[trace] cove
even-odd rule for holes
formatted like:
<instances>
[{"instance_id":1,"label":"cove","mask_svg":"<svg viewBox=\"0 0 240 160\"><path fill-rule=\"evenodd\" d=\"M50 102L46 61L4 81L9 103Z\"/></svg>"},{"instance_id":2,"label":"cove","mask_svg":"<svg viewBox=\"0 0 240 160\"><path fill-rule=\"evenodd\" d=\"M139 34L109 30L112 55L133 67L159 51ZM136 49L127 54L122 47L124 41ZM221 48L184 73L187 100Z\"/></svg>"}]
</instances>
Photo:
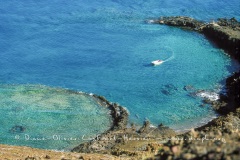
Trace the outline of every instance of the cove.
<instances>
[{"instance_id":1,"label":"cove","mask_svg":"<svg viewBox=\"0 0 240 160\"><path fill-rule=\"evenodd\" d=\"M196 96L191 96L191 92L185 90L185 86L191 86L196 90L203 90L218 93L224 84L224 79L239 68L238 64L225 55L223 51L217 48L203 36L196 33L170 27L148 24L145 20L151 17L167 14L186 14L204 20L222 16L229 11L231 17L237 14L238 8L229 9L220 4L216 4L223 12L212 10L210 5L186 1L181 7L174 7L175 1L161 2L152 1L147 4L141 1L133 1L129 4L121 1L110 1L95 3L71 1L66 7L65 2L32 2L26 3L15 1L1 3L1 36L0 83L4 85L21 84L40 84L52 87L68 88L73 90L102 95L111 101L117 102L126 107L130 113L130 121L140 125L144 119L148 119L155 125L162 123L179 131L203 124L216 116L213 110L207 105L202 105L202 99ZM150 62L157 59L167 59L174 52L174 58L156 67L151 66ZM14 99L9 99L8 107L14 106ZM12 124L4 133L14 126L22 126L17 124ZM193 6L198 8L198 12L191 10ZM25 128L16 127L16 132ZM12 116L22 118L21 114ZM37 148L39 144L31 144ZM2 91L1 96L6 94Z\"/></svg>"}]
</instances>

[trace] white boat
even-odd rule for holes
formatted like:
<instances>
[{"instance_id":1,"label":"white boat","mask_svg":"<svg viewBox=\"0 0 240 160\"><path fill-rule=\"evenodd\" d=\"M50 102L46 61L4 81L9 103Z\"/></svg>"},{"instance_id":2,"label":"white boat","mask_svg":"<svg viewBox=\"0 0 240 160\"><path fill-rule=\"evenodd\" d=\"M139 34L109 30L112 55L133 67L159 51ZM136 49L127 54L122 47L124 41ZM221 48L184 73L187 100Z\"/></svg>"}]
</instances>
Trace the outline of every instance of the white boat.
<instances>
[{"instance_id":1,"label":"white boat","mask_svg":"<svg viewBox=\"0 0 240 160\"><path fill-rule=\"evenodd\" d=\"M154 60L156 61L152 61L151 64L155 65L159 65L163 63L165 61L159 60Z\"/></svg>"}]
</instances>

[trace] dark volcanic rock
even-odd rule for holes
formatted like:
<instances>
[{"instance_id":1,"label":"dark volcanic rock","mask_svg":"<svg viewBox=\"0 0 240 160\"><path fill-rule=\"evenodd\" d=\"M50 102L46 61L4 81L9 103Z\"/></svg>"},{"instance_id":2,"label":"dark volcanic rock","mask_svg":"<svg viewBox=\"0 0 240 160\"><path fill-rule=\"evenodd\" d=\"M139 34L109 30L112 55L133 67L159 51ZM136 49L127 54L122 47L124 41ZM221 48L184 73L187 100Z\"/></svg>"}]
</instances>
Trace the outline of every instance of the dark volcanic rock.
<instances>
[{"instance_id":1,"label":"dark volcanic rock","mask_svg":"<svg viewBox=\"0 0 240 160\"><path fill-rule=\"evenodd\" d=\"M239 115L240 113L240 109L237 109L235 113L231 113L226 116L219 117L208 124L184 134L177 136L174 140L170 140L162 146L156 158L161 160L170 159L214 159L234 159L238 160L240 157L239 151L240 147L239 148L240 141L239 137L240 121Z\"/></svg>"},{"instance_id":2,"label":"dark volcanic rock","mask_svg":"<svg viewBox=\"0 0 240 160\"><path fill-rule=\"evenodd\" d=\"M182 27L194 30L201 30L201 28L204 24L205 23L201 22L189 17L180 16L176 16L174 17L161 17L161 19L159 21L160 24L164 24L172 26L175 26Z\"/></svg>"},{"instance_id":3,"label":"dark volcanic rock","mask_svg":"<svg viewBox=\"0 0 240 160\"><path fill-rule=\"evenodd\" d=\"M240 141L239 137L240 123L240 73L239 71L228 78L226 81L227 95L221 95L219 100L215 102L212 102L213 108L219 113L223 115L213 120L207 124L192 131L181 135L180 134L179 139L183 136L183 140L174 139L175 141L170 140L161 147L163 148L159 150L159 154L155 157L158 159L236 159L240 159L240 146L239 148ZM205 35L214 42L221 48L225 50L230 55L234 57L240 62L239 48L240 50L240 25L234 17L230 19L218 19L218 23L208 23L204 24L197 30ZM170 25L178 26L183 27L182 22L179 22L179 17L166 17L167 21L160 21L160 23ZM190 29L194 29L196 26L187 25ZM183 89L188 90L188 87Z\"/></svg>"},{"instance_id":4,"label":"dark volcanic rock","mask_svg":"<svg viewBox=\"0 0 240 160\"><path fill-rule=\"evenodd\" d=\"M221 96L219 101L213 104L213 107L217 112L223 114L221 115L225 115L229 113L229 112L233 112L238 108L240 107L240 72L236 72L238 73L235 73L226 80L227 95L225 96Z\"/></svg>"},{"instance_id":5,"label":"dark volcanic rock","mask_svg":"<svg viewBox=\"0 0 240 160\"><path fill-rule=\"evenodd\" d=\"M153 159L240 159L240 146L239 148L240 141L239 137L240 123L240 71L227 79L226 87L227 89L227 94L220 96L220 100L215 102L211 102L216 111L224 115L217 118L205 125L189 132L181 134L174 139L167 140L167 143L162 144L157 156ZM113 125L110 130L98 136L92 141L81 144L73 149L74 152L86 152L88 153L93 152L114 154L118 155L127 154L127 151L119 151L116 146L128 143L123 137L143 138L141 137L152 138L157 137L162 138L164 137L175 136L175 132L169 128L159 124L158 128L151 127L149 121L145 121L143 127L136 132L136 129L130 128L126 128L128 113L124 108L116 104L109 103L104 97L96 97L111 110L111 114L113 118ZM231 55L239 60L240 38L240 34L239 23L234 18L230 19L219 19L217 23L204 23L188 17L164 17L159 20L159 23L173 26L177 26L197 31L205 35L216 43L221 48L226 50L229 55ZM172 85L167 85L162 88L162 92L168 95L174 94L178 89ZM190 91L195 90L190 86L185 86L183 90ZM153 22L156 23L155 19Z\"/></svg>"},{"instance_id":6,"label":"dark volcanic rock","mask_svg":"<svg viewBox=\"0 0 240 160\"><path fill-rule=\"evenodd\" d=\"M177 93L178 90L177 87L176 87L172 84L168 84L166 85L165 85L161 88L161 92L166 95L172 95L176 93Z\"/></svg>"},{"instance_id":7,"label":"dark volcanic rock","mask_svg":"<svg viewBox=\"0 0 240 160\"><path fill-rule=\"evenodd\" d=\"M125 129L128 122L128 113L126 109L125 109L121 106L115 103L111 104L113 103L108 102L105 98L101 96L93 95L102 105L108 107L111 112L112 120L112 125L110 129L104 133L103 133L100 135L96 135L95 139L92 140L88 142L80 144L80 145L72 149L73 152L78 152L89 153L96 152L104 150L109 150L116 142L116 138L114 134L113 133L118 131L119 130L123 130Z\"/></svg>"},{"instance_id":8,"label":"dark volcanic rock","mask_svg":"<svg viewBox=\"0 0 240 160\"><path fill-rule=\"evenodd\" d=\"M121 106L116 103L114 103L112 104L111 102L107 101L105 97L96 95L93 95L93 97L94 97L100 102L102 106L106 106L111 112L110 113L112 117L112 125L110 129L110 130L114 130L123 129L126 127L128 120L128 116L129 116L128 112L125 108Z\"/></svg>"},{"instance_id":9,"label":"dark volcanic rock","mask_svg":"<svg viewBox=\"0 0 240 160\"><path fill-rule=\"evenodd\" d=\"M209 24L204 27L203 30L204 35L210 39L221 48L228 52L228 54L232 56L238 60L240 60L240 30L233 30L231 26L220 26Z\"/></svg>"},{"instance_id":10,"label":"dark volcanic rock","mask_svg":"<svg viewBox=\"0 0 240 160\"><path fill-rule=\"evenodd\" d=\"M139 134L146 136L146 135L151 137L151 136L155 138L160 137L168 137L175 136L176 134L176 132L172 129L168 127L163 125L162 122L158 127L154 127L152 126L151 128L151 124L149 120L146 120L143 125L138 131Z\"/></svg>"},{"instance_id":11,"label":"dark volcanic rock","mask_svg":"<svg viewBox=\"0 0 240 160\"><path fill-rule=\"evenodd\" d=\"M113 118L113 124L111 129L114 130L118 130L126 128L126 126L128 122L128 114L127 110L123 108L124 107L118 105L115 103L109 106L110 111L111 109L111 114Z\"/></svg>"},{"instance_id":12,"label":"dark volcanic rock","mask_svg":"<svg viewBox=\"0 0 240 160\"><path fill-rule=\"evenodd\" d=\"M222 18L218 18L218 20L217 24L219 24L221 26L228 26L233 28L234 29L238 27L240 27L240 24L234 17L230 19Z\"/></svg>"},{"instance_id":13,"label":"dark volcanic rock","mask_svg":"<svg viewBox=\"0 0 240 160\"><path fill-rule=\"evenodd\" d=\"M228 79L227 77L226 84L228 91L227 95L229 98L232 97L234 101L236 104L236 105L240 106L240 71L235 73L230 77Z\"/></svg>"},{"instance_id":14,"label":"dark volcanic rock","mask_svg":"<svg viewBox=\"0 0 240 160\"><path fill-rule=\"evenodd\" d=\"M129 146L133 145L130 143L135 140L134 144L138 143L141 144L147 144L149 139L150 140L154 140L157 138L175 136L176 134L173 130L168 127L166 127L162 125L157 128L155 127L151 127L150 123L147 119L141 128L137 131L134 129L130 128L118 129L120 128L110 130L102 134L97 136L95 139L85 143L81 144L73 149L72 151L74 152L91 153L105 153L117 155L126 154L130 154L130 155L134 154L130 151L119 151L119 146L124 145ZM137 147L133 150L144 150L142 149L146 147Z\"/></svg>"},{"instance_id":15,"label":"dark volcanic rock","mask_svg":"<svg viewBox=\"0 0 240 160\"><path fill-rule=\"evenodd\" d=\"M230 55L234 57L240 62L240 23L234 18L229 19L223 18L219 18L217 22L208 23L204 23L193 19L188 17L174 16L176 17L162 17L159 21L160 24L164 24L172 26L184 27L185 26L190 29L194 29L202 33L211 40L215 43L221 48L225 50ZM239 76L240 72L239 72L228 78L226 86L228 91L227 96L221 96L219 101L213 104L213 108L217 111L222 114L226 114L234 110L239 107L240 103L240 80ZM161 91L167 94L172 94L169 90L165 89ZM185 86L183 90L189 90L189 86Z\"/></svg>"},{"instance_id":16,"label":"dark volcanic rock","mask_svg":"<svg viewBox=\"0 0 240 160\"><path fill-rule=\"evenodd\" d=\"M138 132L141 133L145 133L149 132L150 126L150 121L146 120L141 128L140 128Z\"/></svg>"},{"instance_id":17,"label":"dark volcanic rock","mask_svg":"<svg viewBox=\"0 0 240 160\"><path fill-rule=\"evenodd\" d=\"M227 53L235 58L239 61L240 61L240 24L235 18L227 19L221 18L216 22L208 23L204 23L200 21L198 21L192 18L179 16L171 17L162 17L159 21L160 24L165 24L167 25L181 27L197 31L204 34L207 37L211 40L217 45L221 48L225 50Z\"/></svg>"},{"instance_id":18,"label":"dark volcanic rock","mask_svg":"<svg viewBox=\"0 0 240 160\"><path fill-rule=\"evenodd\" d=\"M16 125L14 126L10 129L11 134L12 133L21 133L25 131L27 129L25 127L18 125Z\"/></svg>"}]
</instances>

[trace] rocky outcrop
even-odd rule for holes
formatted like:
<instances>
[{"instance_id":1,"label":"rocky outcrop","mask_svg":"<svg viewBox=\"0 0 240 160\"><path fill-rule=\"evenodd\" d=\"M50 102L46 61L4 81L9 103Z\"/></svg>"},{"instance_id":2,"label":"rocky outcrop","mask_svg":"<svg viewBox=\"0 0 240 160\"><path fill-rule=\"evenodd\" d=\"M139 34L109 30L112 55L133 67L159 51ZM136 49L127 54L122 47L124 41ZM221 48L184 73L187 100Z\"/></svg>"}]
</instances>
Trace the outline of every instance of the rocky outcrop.
<instances>
[{"instance_id":1,"label":"rocky outcrop","mask_svg":"<svg viewBox=\"0 0 240 160\"><path fill-rule=\"evenodd\" d=\"M205 23L201 21L198 21L192 18L180 16L174 16L172 17L161 17L160 20L154 21L155 23L164 24L172 26L183 27L188 29L197 31L203 34L211 40L221 48L225 50L228 54L240 61L240 23L234 18L229 19L223 18L219 18L217 22ZM215 102L211 102L215 110L220 113L225 115L236 110L240 104L240 91L239 93L240 87L240 72L233 75L226 80L227 96L223 95L220 96L220 100ZM183 89L189 90L190 86L187 86Z\"/></svg>"},{"instance_id":2,"label":"rocky outcrop","mask_svg":"<svg viewBox=\"0 0 240 160\"><path fill-rule=\"evenodd\" d=\"M113 118L113 123L111 129L112 130L120 130L126 128L128 121L128 117L129 115L126 109L125 109L121 106L120 106L115 103L111 105L108 107L111 111L111 114Z\"/></svg>"},{"instance_id":3,"label":"rocky outcrop","mask_svg":"<svg viewBox=\"0 0 240 160\"><path fill-rule=\"evenodd\" d=\"M240 138L239 140L240 135L239 131L240 127L240 72L236 72L230 77L226 80L227 95L220 98L220 101L213 105L215 108L215 110L223 115L211 121L207 124L198 128L190 130L191 131L178 136L159 147L159 151L155 158L160 160L171 159L208 159L212 160L219 159L229 159L238 160L240 157Z\"/></svg>"},{"instance_id":4,"label":"rocky outcrop","mask_svg":"<svg viewBox=\"0 0 240 160\"><path fill-rule=\"evenodd\" d=\"M209 24L205 26L202 31L204 35L210 39L217 45L221 48L225 50L230 55L237 59L239 62L240 60L240 28L238 27L235 29L234 29L230 26L221 26L217 24L216 25L212 24Z\"/></svg>"},{"instance_id":5,"label":"rocky outcrop","mask_svg":"<svg viewBox=\"0 0 240 160\"><path fill-rule=\"evenodd\" d=\"M222 18L218 18L218 22L217 23L221 26L226 26L230 27L234 30L238 28L239 26L240 28L240 24L234 17L230 19Z\"/></svg>"},{"instance_id":6,"label":"rocky outcrop","mask_svg":"<svg viewBox=\"0 0 240 160\"><path fill-rule=\"evenodd\" d=\"M235 105L233 106L237 106L240 107L240 71L235 73L231 76L232 77L227 78L226 82L227 90L228 88L227 96L233 100Z\"/></svg>"},{"instance_id":7,"label":"rocky outcrop","mask_svg":"<svg viewBox=\"0 0 240 160\"><path fill-rule=\"evenodd\" d=\"M129 114L126 108L125 108L121 106L116 103L112 103L108 101L105 97L97 95L93 95L94 98L103 106L107 107L110 111L110 112L112 119L112 125L110 129L111 131L114 130L118 130L126 128L128 122L128 118Z\"/></svg>"},{"instance_id":8,"label":"rocky outcrop","mask_svg":"<svg viewBox=\"0 0 240 160\"><path fill-rule=\"evenodd\" d=\"M240 107L240 72L236 72L226 80L227 95L224 95L220 96L220 100L216 102L212 105L215 110L219 113L223 115L225 115L229 113L230 112L235 112L236 109Z\"/></svg>"},{"instance_id":9,"label":"rocky outcrop","mask_svg":"<svg viewBox=\"0 0 240 160\"><path fill-rule=\"evenodd\" d=\"M110 112L112 119L112 125L109 130L104 133L100 135L96 135L95 139L92 139L91 141L83 143L76 147L71 150L74 152L76 152L89 153L109 150L115 143L116 139L115 135L112 133L114 133L120 130L124 130L126 128L128 121L128 116L129 116L128 112L125 108L121 106L116 103L112 103L108 101L107 101L105 97L96 95L92 95L102 106L106 106L110 111Z\"/></svg>"},{"instance_id":10,"label":"rocky outcrop","mask_svg":"<svg viewBox=\"0 0 240 160\"><path fill-rule=\"evenodd\" d=\"M240 24L235 18L227 19L220 18L217 22L205 23L201 21L196 20L192 18L180 16L175 16L171 17L161 17L160 20L156 20L154 21L155 23L164 24L172 26L175 26L188 29L197 31L203 34L209 39L213 41L219 47L223 49L230 55L237 59L239 62L240 60Z\"/></svg>"},{"instance_id":11,"label":"rocky outcrop","mask_svg":"<svg viewBox=\"0 0 240 160\"><path fill-rule=\"evenodd\" d=\"M226 80L227 95L222 95L219 101L212 104L215 110L223 115L213 120L204 126L194 129L189 132L176 136L175 132L168 127L161 124L157 127L151 127L150 122L146 120L143 125L138 131L134 125L129 128L126 127L128 122L128 111L118 104L109 102L102 96L93 95L101 105L109 108L112 119L112 125L110 129L101 135L96 135L96 138L88 142L79 145L72 150L74 152L81 152L90 153L95 152L99 153L112 154L110 155L96 154L62 153L29 148L30 147L21 147L5 146L1 145L0 150L0 159L49 159L165 159L240 159L240 132L240 72L236 72ZM164 17L159 20L154 20L153 22L172 26L176 26L197 31L204 34L225 50L231 55L239 60L239 23L234 18L230 19L218 19L218 23L206 23L195 20L191 18L178 16L179 17ZM14 133L17 132L24 132L25 128L16 124L10 131ZM175 92L174 86L169 85L162 89L169 95ZM137 156L146 153L156 154L154 158L147 158L150 156ZM194 91L193 87L189 85L183 88L187 91ZM163 143L164 138L171 139ZM175 135L176 137L168 138ZM117 157L111 155L117 155Z\"/></svg>"},{"instance_id":12,"label":"rocky outcrop","mask_svg":"<svg viewBox=\"0 0 240 160\"><path fill-rule=\"evenodd\" d=\"M221 159L237 159L239 155L239 137L240 109L240 97L239 92L240 88L240 73L238 72L227 79L227 95L222 95L217 102L210 101L216 111L224 115L217 118L205 125L189 132L177 136L175 132L168 127L161 124L157 127L151 127L150 123L147 119L139 130L136 129L135 125L129 128L126 127L128 119L128 112L122 107L113 102L113 104L109 102L103 97L99 96L94 96L98 99L110 109L113 120L113 125L110 130L98 136L92 141L81 144L73 149L74 152L78 152L93 153L91 152L112 154L117 156L124 155L135 157L141 153L148 151L155 152L159 150L155 158L160 159L212 159L216 158ZM232 20L221 19L216 23L206 23L195 20L191 18L178 16L179 17L162 17L159 21L154 20L153 23L157 23L180 27L191 30L197 31L205 35L212 40L222 48L228 51L229 54L237 58L239 54L238 49L239 46L238 25L233 18ZM168 94L173 94L175 91L174 86L170 85L164 87L162 90ZM192 91L195 89L191 86L185 86L183 90ZM166 143L161 144L163 139L168 139L173 136L176 136L175 139L168 140ZM158 145L152 145L152 143L158 143Z\"/></svg>"},{"instance_id":13,"label":"rocky outcrop","mask_svg":"<svg viewBox=\"0 0 240 160\"><path fill-rule=\"evenodd\" d=\"M205 25L203 22L195 20L195 19L189 17L179 16L174 16L176 17L172 16L174 17L161 17L159 21L157 21L161 24L165 24L170 26L174 26L181 27L189 29L198 31L202 29L201 28Z\"/></svg>"},{"instance_id":14,"label":"rocky outcrop","mask_svg":"<svg viewBox=\"0 0 240 160\"><path fill-rule=\"evenodd\" d=\"M149 133L150 127L150 121L146 120L145 121L143 125L138 131L140 133Z\"/></svg>"},{"instance_id":15,"label":"rocky outcrop","mask_svg":"<svg viewBox=\"0 0 240 160\"><path fill-rule=\"evenodd\" d=\"M213 120L207 124L192 131L178 136L175 140L170 140L162 146L157 156L157 159L240 159L240 146L239 148L240 140L239 138L240 122L240 71L227 78L226 83L227 95L221 95L219 100L215 102L211 102L213 107L218 113L223 115ZM166 17L159 20L160 24L172 25L187 28L191 30L195 30L202 33L230 55L240 61L240 55L239 51L240 47L240 24L234 18L230 19L220 19L216 22L208 23L201 23L203 22L196 23L193 19L185 17ZM191 90L191 87L186 86L184 90ZM185 25L183 22L187 20L189 23Z\"/></svg>"},{"instance_id":16,"label":"rocky outcrop","mask_svg":"<svg viewBox=\"0 0 240 160\"><path fill-rule=\"evenodd\" d=\"M95 139L91 141L81 144L73 149L72 151L74 152L89 153L105 153L114 155L119 156L123 154L125 155L132 156L138 156L142 154L141 152L146 150L146 146L151 142L155 142L162 141L162 139L172 136L175 136L176 134L173 130L168 127L161 125L158 126L160 127L153 127L150 125L150 121L146 120L143 125L139 130L136 130L135 126L133 125L129 128L119 129L119 128L110 130L100 135L97 135Z\"/></svg>"},{"instance_id":17,"label":"rocky outcrop","mask_svg":"<svg viewBox=\"0 0 240 160\"><path fill-rule=\"evenodd\" d=\"M239 137L240 121L239 114L240 116L240 109L238 108L235 113L231 113L226 116L222 116L212 121L208 124L197 129L193 129L189 132L178 136L174 139L170 140L166 143L161 146L158 154L156 158L161 160L170 159L207 159L211 160L220 159L229 159L238 160L240 157L240 141Z\"/></svg>"}]
</instances>

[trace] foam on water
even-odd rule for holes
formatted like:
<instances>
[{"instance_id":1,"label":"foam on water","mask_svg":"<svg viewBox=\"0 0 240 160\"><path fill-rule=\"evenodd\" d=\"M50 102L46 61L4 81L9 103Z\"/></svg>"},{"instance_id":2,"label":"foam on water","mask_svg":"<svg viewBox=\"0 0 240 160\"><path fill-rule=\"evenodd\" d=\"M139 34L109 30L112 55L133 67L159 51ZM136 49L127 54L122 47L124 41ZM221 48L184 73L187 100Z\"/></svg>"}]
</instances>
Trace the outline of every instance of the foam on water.
<instances>
[{"instance_id":1,"label":"foam on water","mask_svg":"<svg viewBox=\"0 0 240 160\"><path fill-rule=\"evenodd\" d=\"M199 96L203 98L205 98L211 101L215 101L219 99L219 94L214 92L210 92L204 91L206 92L201 92L197 93L197 96Z\"/></svg>"}]
</instances>

